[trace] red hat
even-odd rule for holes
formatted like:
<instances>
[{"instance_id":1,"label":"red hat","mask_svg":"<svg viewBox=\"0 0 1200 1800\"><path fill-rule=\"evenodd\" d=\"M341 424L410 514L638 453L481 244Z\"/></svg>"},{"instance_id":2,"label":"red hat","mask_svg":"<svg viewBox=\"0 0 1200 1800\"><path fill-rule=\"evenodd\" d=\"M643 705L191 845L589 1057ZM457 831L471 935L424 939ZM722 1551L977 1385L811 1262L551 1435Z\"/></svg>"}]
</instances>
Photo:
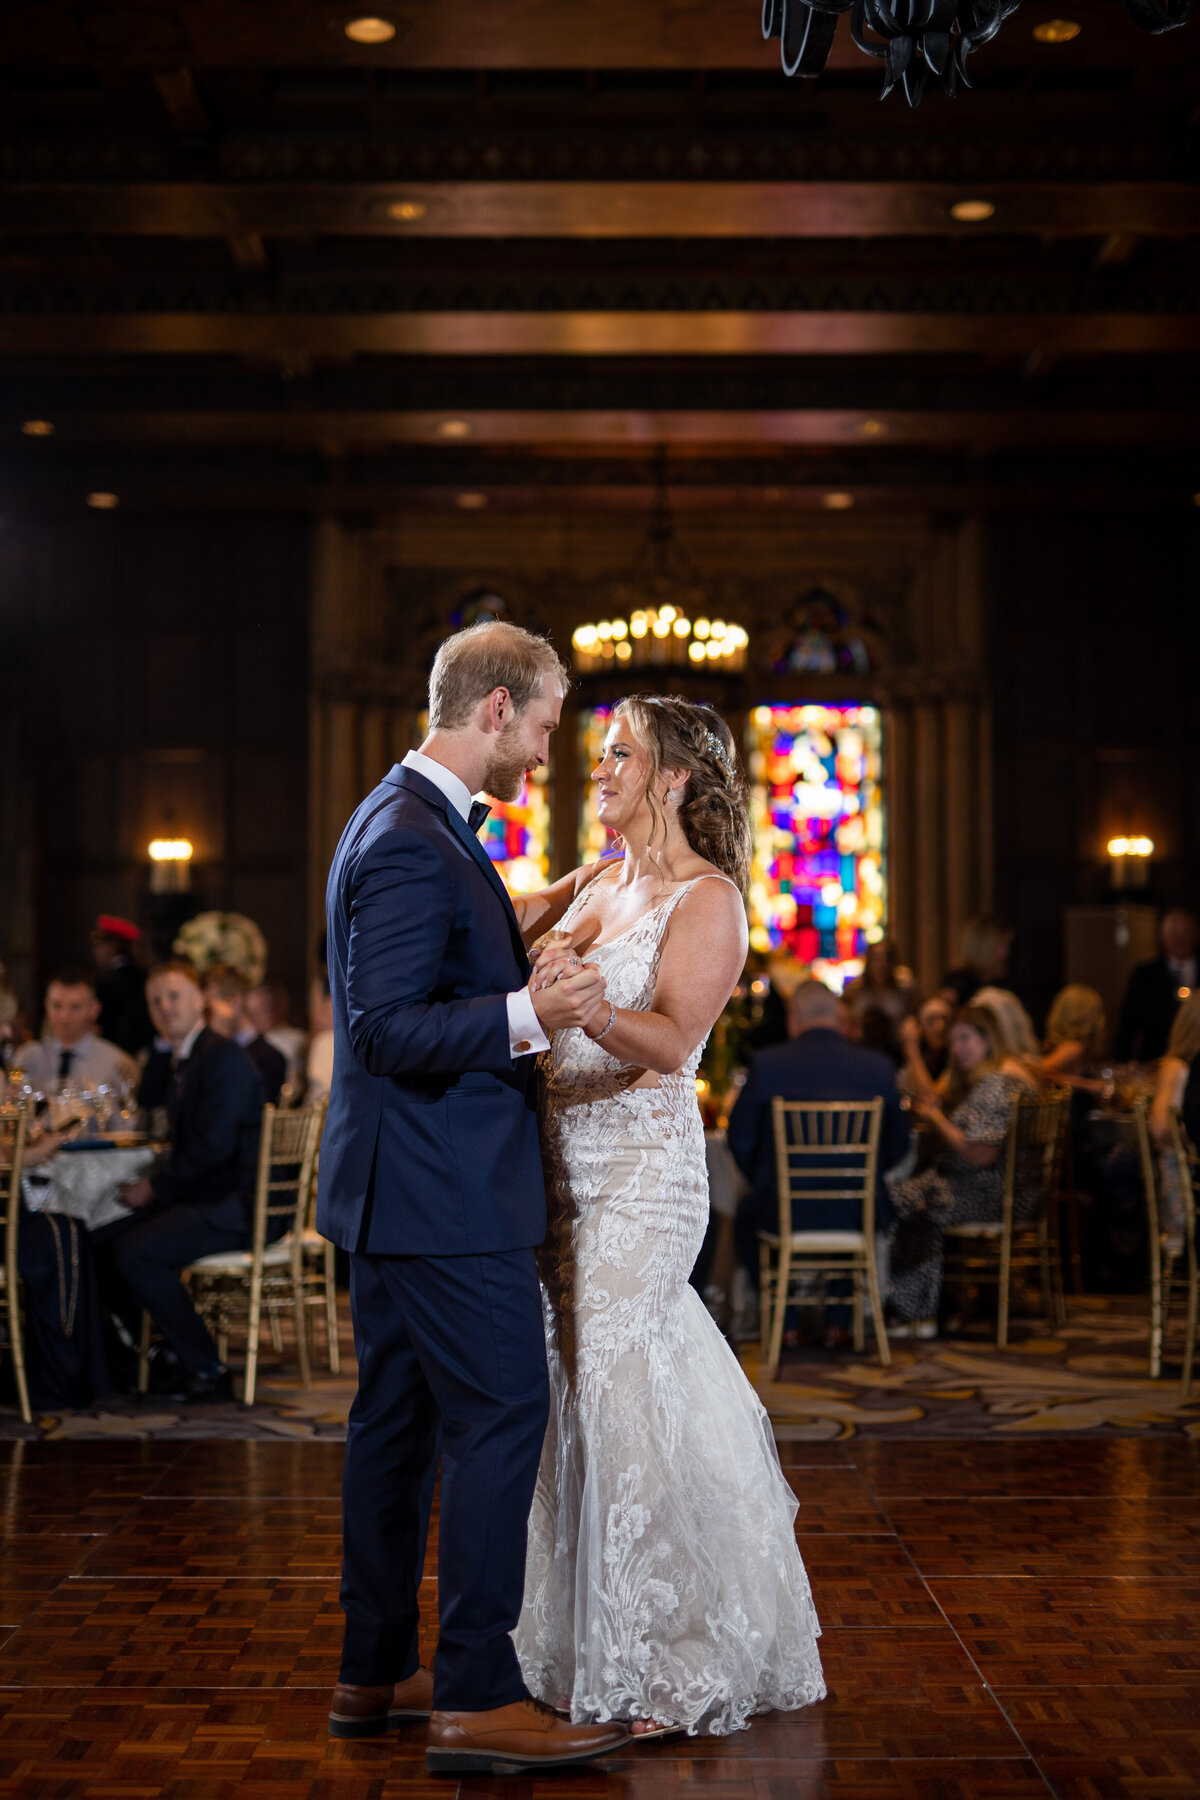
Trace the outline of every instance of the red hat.
<instances>
[{"instance_id":1,"label":"red hat","mask_svg":"<svg viewBox=\"0 0 1200 1800\"><path fill-rule=\"evenodd\" d=\"M97 917L95 930L97 934L123 940L131 943L140 942L141 930L132 922L118 916L102 914Z\"/></svg>"}]
</instances>

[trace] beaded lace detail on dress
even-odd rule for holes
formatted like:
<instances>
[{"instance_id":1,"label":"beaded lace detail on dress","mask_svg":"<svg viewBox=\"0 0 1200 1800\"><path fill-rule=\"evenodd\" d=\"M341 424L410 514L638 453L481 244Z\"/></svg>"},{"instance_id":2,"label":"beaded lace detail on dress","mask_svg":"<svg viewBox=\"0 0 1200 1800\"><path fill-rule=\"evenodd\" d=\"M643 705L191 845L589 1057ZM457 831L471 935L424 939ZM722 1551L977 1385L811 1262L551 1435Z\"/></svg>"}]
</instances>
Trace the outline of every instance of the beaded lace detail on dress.
<instances>
[{"instance_id":1,"label":"beaded lace detail on dress","mask_svg":"<svg viewBox=\"0 0 1200 1800\"><path fill-rule=\"evenodd\" d=\"M551 1229L544 1260L552 1411L530 1522L525 1602L515 1639L529 1690L577 1719L652 1718L719 1735L740 1728L755 1712L806 1705L825 1694L816 1642L819 1627L793 1533L796 1502L783 1477L766 1414L688 1278L709 1218L705 1141L693 1083L703 1046L655 1087L633 1087L639 1073L577 1030L558 1032L544 1060L544 1150L551 1195ZM695 884L689 881L613 940L587 952L603 973L617 1008L647 1010L652 1004L663 942L674 910Z\"/></svg>"}]
</instances>

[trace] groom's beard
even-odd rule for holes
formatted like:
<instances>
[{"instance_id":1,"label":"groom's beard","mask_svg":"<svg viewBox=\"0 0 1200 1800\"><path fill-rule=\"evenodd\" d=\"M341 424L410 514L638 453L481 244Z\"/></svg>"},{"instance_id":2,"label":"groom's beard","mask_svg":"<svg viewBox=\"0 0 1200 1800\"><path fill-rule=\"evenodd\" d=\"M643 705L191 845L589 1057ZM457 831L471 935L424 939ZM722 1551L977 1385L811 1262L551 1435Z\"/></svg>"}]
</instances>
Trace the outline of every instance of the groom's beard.
<instances>
[{"instance_id":1,"label":"groom's beard","mask_svg":"<svg viewBox=\"0 0 1200 1800\"><path fill-rule=\"evenodd\" d=\"M482 790L499 801L512 802L520 799L526 776L526 753L524 747L512 741L517 736L518 728L515 720L502 729L492 756L485 770Z\"/></svg>"}]
</instances>

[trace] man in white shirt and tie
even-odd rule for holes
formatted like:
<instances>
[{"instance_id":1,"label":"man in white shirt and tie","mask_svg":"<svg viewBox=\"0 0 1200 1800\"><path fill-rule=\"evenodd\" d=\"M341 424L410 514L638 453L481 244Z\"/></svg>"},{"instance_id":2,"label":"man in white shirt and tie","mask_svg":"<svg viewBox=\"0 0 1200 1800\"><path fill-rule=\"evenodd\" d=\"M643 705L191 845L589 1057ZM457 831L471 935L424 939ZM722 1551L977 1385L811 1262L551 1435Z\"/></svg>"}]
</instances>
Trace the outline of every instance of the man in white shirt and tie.
<instances>
[{"instance_id":1,"label":"man in white shirt and tie","mask_svg":"<svg viewBox=\"0 0 1200 1800\"><path fill-rule=\"evenodd\" d=\"M136 1083L137 1065L127 1053L95 1033L100 1007L91 975L83 970L65 969L52 976L45 995L42 1039L22 1047L14 1058L23 1071L25 1079L36 1091L49 1095L68 1087L76 1090Z\"/></svg>"}]
</instances>

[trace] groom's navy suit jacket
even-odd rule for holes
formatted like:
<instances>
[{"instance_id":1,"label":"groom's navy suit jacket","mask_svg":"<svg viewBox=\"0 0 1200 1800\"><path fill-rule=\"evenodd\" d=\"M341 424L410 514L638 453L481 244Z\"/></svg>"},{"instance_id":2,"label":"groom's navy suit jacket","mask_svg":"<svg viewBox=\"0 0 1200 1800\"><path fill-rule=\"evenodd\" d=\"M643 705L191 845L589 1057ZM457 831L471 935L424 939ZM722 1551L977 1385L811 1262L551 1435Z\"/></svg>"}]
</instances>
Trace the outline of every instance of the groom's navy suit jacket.
<instances>
[{"instance_id":1,"label":"groom's navy suit jacket","mask_svg":"<svg viewBox=\"0 0 1200 1800\"><path fill-rule=\"evenodd\" d=\"M328 960L335 1035L333 1078L320 1162L317 1226L321 1234L348 1251L411 1256L475 1254L533 1247L545 1237L545 1201L533 1094L534 1058L511 1056L505 994L526 984L529 967L510 900L482 847L442 792L416 771L396 764L352 816L337 847L327 887Z\"/></svg>"}]
</instances>

